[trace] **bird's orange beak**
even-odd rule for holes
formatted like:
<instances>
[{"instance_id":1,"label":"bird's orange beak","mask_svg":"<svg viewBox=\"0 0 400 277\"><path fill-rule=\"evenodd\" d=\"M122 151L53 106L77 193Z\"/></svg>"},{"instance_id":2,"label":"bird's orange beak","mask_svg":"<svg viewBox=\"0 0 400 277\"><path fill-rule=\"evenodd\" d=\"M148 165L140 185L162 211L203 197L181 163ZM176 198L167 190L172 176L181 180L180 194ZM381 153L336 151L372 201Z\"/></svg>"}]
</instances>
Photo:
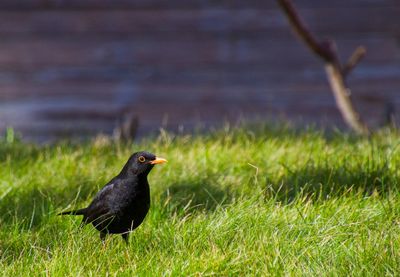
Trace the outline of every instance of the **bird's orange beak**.
<instances>
[{"instance_id":1,"label":"bird's orange beak","mask_svg":"<svg viewBox=\"0 0 400 277\"><path fill-rule=\"evenodd\" d=\"M159 164L167 162L167 160L163 158L156 157L156 159L151 161L150 160L150 164L154 165L155 164Z\"/></svg>"}]
</instances>

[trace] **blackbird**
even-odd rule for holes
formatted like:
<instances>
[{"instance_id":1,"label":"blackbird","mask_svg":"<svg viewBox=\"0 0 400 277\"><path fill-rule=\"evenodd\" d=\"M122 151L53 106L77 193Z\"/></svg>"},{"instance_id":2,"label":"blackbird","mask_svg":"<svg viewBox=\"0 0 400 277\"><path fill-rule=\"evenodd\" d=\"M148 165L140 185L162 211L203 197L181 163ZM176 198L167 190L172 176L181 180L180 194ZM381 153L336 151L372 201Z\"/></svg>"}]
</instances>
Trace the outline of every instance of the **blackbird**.
<instances>
[{"instance_id":1,"label":"blackbird","mask_svg":"<svg viewBox=\"0 0 400 277\"><path fill-rule=\"evenodd\" d=\"M100 231L100 237L103 241L107 234L121 234L124 240L128 242L129 233L140 225L148 212L150 205L150 191L147 176L155 164L164 163L165 159L157 157L153 154L144 151L133 153L119 174L107 183L97 194L89 206L82 209L68 211L57 214L60 215L83 215L82 225L92 223L95 228Z\"/></svg>"}]
</instances>

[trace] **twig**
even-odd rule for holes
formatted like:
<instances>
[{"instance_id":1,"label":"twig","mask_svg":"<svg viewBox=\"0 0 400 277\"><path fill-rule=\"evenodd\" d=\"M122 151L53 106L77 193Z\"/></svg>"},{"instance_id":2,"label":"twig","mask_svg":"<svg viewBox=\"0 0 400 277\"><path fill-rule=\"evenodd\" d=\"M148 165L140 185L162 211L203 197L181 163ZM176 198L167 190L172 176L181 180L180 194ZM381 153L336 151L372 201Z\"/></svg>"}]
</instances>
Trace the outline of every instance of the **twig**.
<instances>
[{"instance_id":1,"label":"twig","mask_svg":"<svg viewBox=\"0 0 400 277\"><path fill-rule=\"evenodd\" d=\"M349 74L358 63L360 62L367 52L365 47L363 46L358 46L351 56L350 57L347 63L343 68L342 71L344 76L348 76Z\"/></svg>"}]
</instances>

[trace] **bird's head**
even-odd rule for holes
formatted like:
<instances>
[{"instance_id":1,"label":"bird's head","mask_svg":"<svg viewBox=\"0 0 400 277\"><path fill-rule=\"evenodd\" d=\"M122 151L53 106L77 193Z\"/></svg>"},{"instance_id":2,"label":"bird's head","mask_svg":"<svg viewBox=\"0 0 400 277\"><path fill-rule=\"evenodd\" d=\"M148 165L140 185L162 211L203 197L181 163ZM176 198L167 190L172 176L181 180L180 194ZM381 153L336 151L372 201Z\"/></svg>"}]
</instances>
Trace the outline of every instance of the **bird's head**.
<instances>
[{"instance_id":1,"label":"bird's head","mask_svg":"<svg viewBox=\"0 0 400 277\"><path fill-rule=\"evenodd\" d=\"M140 151L142 152L137 152L131 155L131 156L125 165L121 173L123 173L129 175L147 175L156 163L157 164L163 163L167 162L167 160L163 158L157 157L153 154L145 151Z\"/></svg>"}]
</instances>

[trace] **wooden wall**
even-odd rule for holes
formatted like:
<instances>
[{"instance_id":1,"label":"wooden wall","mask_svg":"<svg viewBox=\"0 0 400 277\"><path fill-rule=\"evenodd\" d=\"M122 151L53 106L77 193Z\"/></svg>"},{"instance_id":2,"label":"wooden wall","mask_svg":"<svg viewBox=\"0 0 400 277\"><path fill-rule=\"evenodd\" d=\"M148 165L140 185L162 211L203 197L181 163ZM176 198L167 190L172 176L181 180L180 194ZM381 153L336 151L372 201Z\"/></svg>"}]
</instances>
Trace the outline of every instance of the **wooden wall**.
<instances>
[{"instance_id":1,"label":"wooden wall","mask_svg":"<svg viewBox=\"0 0 400 277\"><path fill-rule=\"evenodd\" d=\"M99 132L111 133L118 117L130 109L140 116L142 134L157 129L161 124L174 129L180 125L190 129L200 123L212 125L242 117L253 119L267 119L286 118L296 121L335 124L340 126L342 122L327 84L322 65L292 34L284 17L274 1L204 0L171 1L151 0L87 0L1 0L0 5L0 131L11 125L26 138L41 141L60 137L93 135ZM358 107L372 124L378 124L386 102L391 102L398 108L400 104L400 0L296 0L295 4L312 29L322 38L326 37L335 38L342 57L347 58L357 45L366 45L368 55L350 76L350 85Z\"/></svg>"}]
</instances>

